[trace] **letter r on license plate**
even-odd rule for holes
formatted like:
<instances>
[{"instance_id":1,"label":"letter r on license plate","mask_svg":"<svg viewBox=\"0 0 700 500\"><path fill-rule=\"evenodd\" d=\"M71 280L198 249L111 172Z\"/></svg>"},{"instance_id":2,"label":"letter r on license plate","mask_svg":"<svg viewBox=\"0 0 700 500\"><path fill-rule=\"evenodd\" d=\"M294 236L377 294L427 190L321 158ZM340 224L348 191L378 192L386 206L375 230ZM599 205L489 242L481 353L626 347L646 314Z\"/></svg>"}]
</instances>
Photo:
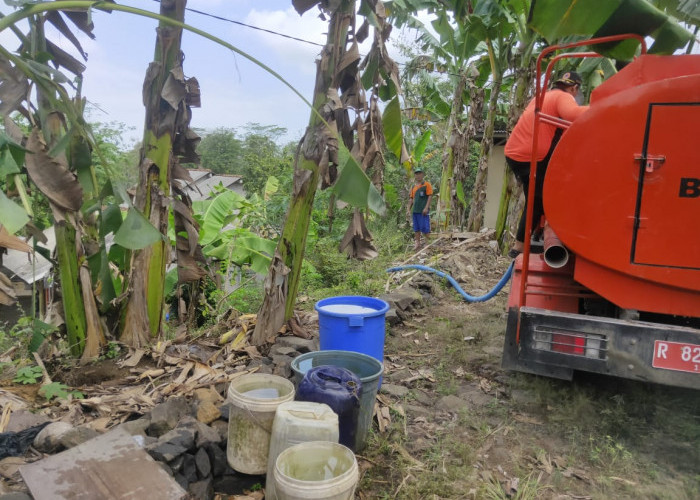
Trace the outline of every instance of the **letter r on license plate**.
<instances>
[{"instance_id":1,"label":"letter r on license plate","mask_svg":"<svg viewBox=\"0 0 700 500\"><path fill-rule=\"evenodd\" d=\"M654 344L654 351L652 361L652 366L656 368L696 373L700 374L700 345L695 344L675 342L656 340Z\"/></svg>"}]
</instances>

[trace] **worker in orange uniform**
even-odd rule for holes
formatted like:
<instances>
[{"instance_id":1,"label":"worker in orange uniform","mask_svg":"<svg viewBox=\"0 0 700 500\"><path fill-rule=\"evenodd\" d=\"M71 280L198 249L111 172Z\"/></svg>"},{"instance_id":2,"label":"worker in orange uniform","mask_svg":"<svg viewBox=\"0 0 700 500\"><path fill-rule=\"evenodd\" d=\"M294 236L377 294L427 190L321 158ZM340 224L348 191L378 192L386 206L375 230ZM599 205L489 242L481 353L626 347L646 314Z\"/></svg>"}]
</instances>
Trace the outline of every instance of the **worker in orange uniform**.
<instances>
[{"instance_id":1,"label":"worker in orange uniform","mask_svg":"<svg viewBox=\"0 0 700 500\"><path fill-rule=\"evenodd\" d=\"M534 130L535 98L528 105L515 126L505 146L505 154L507 164L523 187L526 198L528 193L533 136ZM579 106L575 99L580 90L582 79L578 73L571 71L563 74L553 84L552 88L545 93L541 113L572 121L588 110L588 106ZM542 123L539 128L537 150L535 154L537 162L536 181L533 210L533 229L538 225L543 212L542 195L543 183L547 165L559 136L556 125ZM526 212L524 209L519 224L514 245L508 256L514 259L522 251L525 238Z\"/></svg>"},{"instance_id":2,"label":"worker in orange uniform","mask_svg":"<svg viewBox=\"0 0 700 500\"><path fill-rule=\"evenodd\" d=\"M421 232L426 242L430 229L430 221L429 214L433 191L432 185L427 181L424 180L424 171L420 168L414 169L415 183L411 189L410 194L411 203L408 208L408 212L412 214L412 220L415 242L415 250L421 249Z\"/></svg>"}]
</instances>

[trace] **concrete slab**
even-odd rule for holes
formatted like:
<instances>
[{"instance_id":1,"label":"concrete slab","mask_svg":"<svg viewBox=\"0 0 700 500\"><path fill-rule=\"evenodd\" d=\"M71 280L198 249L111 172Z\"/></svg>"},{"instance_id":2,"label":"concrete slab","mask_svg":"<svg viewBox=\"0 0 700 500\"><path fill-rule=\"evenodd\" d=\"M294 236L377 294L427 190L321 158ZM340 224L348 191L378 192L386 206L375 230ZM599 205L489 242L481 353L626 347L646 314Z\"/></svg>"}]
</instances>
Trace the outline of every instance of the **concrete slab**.
<instances>
[{"instance_id":1,"label":"concrete slab","mask_svg":"<svg viewBox=\"0 0 700 500\"><path fill-rule=\"evenodd\" d=\"M162 469L154 459L147 454L125 430L118 428L66 451L21 467L20 472L34 500L114 500L139 499L159 500L184 499L186 493L178 483Z\"/></svg>"}]
</instances>

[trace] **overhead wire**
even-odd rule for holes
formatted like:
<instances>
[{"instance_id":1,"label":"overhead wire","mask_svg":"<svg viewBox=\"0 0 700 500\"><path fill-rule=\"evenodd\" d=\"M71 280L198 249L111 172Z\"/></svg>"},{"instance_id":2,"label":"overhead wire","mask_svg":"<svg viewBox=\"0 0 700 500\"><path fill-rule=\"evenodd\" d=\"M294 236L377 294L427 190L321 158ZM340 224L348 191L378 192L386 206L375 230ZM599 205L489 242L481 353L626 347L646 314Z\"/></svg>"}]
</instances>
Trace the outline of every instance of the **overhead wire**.
<instances>
[{"instance_id":1,"label":"overhead wire","mask_svg":"<svg viewBox=\"0 0 700 500\"><path fill-rule=\"evenodd\" d=\"M214 14L213 14L200 10L187 7L184 10L221 21L230 23L269 34L281 37L303 43L319 47L324 47L325 45L320 43L290 35L273 30L256 26L239 21ZM445 71L425 69L426 72L457 77L461 76L458 74L452 73ZM407 67L408 64L400 62L396 62L397 65ZM161 0L151 0L159 4Z\"/></svg>"}]
</instances>

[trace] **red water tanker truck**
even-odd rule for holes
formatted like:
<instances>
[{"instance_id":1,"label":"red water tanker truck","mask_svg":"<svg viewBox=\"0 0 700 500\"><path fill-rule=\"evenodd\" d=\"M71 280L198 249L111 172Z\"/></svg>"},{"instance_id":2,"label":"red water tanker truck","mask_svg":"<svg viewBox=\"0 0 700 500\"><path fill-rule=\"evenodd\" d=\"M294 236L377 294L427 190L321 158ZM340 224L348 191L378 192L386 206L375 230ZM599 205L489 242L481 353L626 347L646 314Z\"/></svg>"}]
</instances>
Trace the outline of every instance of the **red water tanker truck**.
<instances>
[{"instance_id":1,"label":"red water tanker truck","mask_svg":"<svg viewBox=\"0 0 700 500\"><path fill-rule=\"evenodd\" d=\"M560 50L636 37L642 46L641 55L591 92L590 110L572 123L536 111L535 135L543 123L555 124L565 130L551 158L544 180L543 201L546 221L531 221L535 167L531 168L527 234L535 223L545 226L543 253L534 253L530 240L516 261L508 304L508 319L503 358L503 368L570 380L577 370L677 386L700 389L700 55L647 55L643 38L627 35L547 48L538 59L536 98L541 104L553 66L562 58L597 57L596 53L560 53L552 57L542 79L542 60Z\"/></svg>"}]
</instances>

